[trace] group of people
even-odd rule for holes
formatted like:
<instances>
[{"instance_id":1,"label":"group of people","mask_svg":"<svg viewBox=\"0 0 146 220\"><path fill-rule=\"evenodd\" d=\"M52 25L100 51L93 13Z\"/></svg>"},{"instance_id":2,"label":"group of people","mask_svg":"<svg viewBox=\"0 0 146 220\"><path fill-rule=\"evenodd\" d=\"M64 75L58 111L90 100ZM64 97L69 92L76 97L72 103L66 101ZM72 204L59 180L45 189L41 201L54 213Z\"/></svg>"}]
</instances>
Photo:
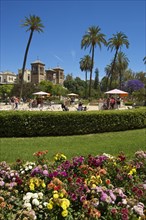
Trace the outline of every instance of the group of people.
<instances>
[{"instance_id":1,"label":"group of people","mask_svg":"<svg viewBox=\"0 0 146 220\"><path fill-rule=\"evenodd\" d=\"M86 111L87 109L87 107L85 106L83 106L82 102L79 102L77 109L77 111ZM67 106L67 104L66 106L63 102L61 105L63 111L69 111L69 108Z\"/></svg>"},{"instance_id":2,"label":"group of people","mask_svg":"<svg viewBox=\"0 0 146 220\"><path fill-rule=\"evenodd\" d=\"M28 102L29 104L28 105L30 109L34 107L43 108L44 102L43 98L38 98L34 99L29 99Z\"/></svg>"},{"instance_id":3,"label":"group of people","mask_svg":"<svg viewBox=\"0 0 146 220\"><path fill-rule=\"evenodd\" d=\"M119 108L121 103L121 98L119 97L115 98L112 96L110 97L109 97L103 101L102 109L104 110L113 109L115 108L116 105L118 109Z\"/></svg>"},{"instance_id":4,"label":"group of people","mask_svg":"<svg viewBox=\"0 0 146 220\"><path fill-rule=\"evenodd\" d=\"M18 109L18 106L20 102L19 98L15 96L12 96L10 99L10 103L12 107L12 109Z\"/></svg>"}]
</instances>

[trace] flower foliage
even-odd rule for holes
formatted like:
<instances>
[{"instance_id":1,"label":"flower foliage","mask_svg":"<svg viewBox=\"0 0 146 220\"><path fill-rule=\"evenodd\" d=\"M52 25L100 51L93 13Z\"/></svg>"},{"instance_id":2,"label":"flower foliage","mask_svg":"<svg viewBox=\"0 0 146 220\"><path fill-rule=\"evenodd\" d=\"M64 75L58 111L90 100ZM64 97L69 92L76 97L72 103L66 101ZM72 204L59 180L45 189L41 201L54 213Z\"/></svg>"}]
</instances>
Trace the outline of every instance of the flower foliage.
<instances>
[{"instance_id":1,"label":"flower foliage","mask_svg":"<svg viewBox=\"0 0 146 220\"><path fill-rule=\"evenodd\" d=\"M17 161L16 164L9 165L5 162L0 162L0 219L35 220L35 219L42 220L81 220L95 220L99 219L104 220L141 220L146 218L146 208L144 204L146 204L146 152L142 151L136 152L132 160L128 160L123 152L116 156L112 156L108 154L82 156L77 156L68 161L67 158L64 154L59 153L54 156L54 162L50 163L46 160L47 151L33 153L36 160L35 162L27 162Z\"/></svg>"},{"instance_id":2,"label":"flower foliage","mask_svg":"<svg viewBox=\"0 0 146 220\"><path fill-rule=\"evenodd\" d=\"M125 84L125 89L130 92L136 91L141 89L144 88L144 85L141 81L137 79L132 79L134 80L128 80Z\"/></svg>"}]
</instances>

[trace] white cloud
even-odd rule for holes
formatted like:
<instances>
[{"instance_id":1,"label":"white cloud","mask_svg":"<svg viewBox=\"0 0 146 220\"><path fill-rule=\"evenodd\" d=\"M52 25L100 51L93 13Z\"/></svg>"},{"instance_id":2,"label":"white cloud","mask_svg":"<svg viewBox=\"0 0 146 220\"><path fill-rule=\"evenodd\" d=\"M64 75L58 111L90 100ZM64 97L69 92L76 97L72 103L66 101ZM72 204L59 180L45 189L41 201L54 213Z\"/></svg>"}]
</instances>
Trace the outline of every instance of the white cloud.
<instances>
[{"instance_id":1,"label":"white cloud","mask_svg":"<svg viewBox=\"0 0 146 220\"><path fill-rule=\"evenodd\" d=\"M63 62L63 60L58 56L54 54L54 57L60 61Z\"/></svg>"},{"instance_id":2,"label":"white cloud","mask_svg":"<svg viewBox=\"0 0 146 220\"><path fill-rule=\"evenodd\" d=\"M74 62L76 58L76 51L75 50L71 50L71 54L73 61Z\"/></svg>"}]
</instances>

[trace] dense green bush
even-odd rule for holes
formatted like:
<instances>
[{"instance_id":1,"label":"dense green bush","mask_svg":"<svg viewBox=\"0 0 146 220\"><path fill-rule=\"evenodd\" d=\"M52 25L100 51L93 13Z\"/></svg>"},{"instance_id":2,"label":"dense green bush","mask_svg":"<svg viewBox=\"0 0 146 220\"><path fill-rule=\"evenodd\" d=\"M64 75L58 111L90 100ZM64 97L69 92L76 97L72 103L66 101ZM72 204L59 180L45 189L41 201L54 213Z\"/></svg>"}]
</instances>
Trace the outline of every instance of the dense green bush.
<instances>
[{"instance_id":1,"label":"dense green bush","mask_svg":"<svg viewBox=\"0 0 146 220\"><path fill-rule=\"evenodd\" d=\"M80 112L43 112L39 111L35 112L19 111L4 111L0 112L0 137L24 137L45 136L52 136L71 135L75 135L106 132L116 131L120 131L133 129L137 129L146 127L146 114L145 110L137 109L132 110L111 111L102 111Z\"/></svg>"},{"instance_id":2,"label":"dense green bush","mask_svg":"<svg viewBox=\"0 0 146 220\"><path fill-rule=\"evenodd\" d=\"M132 102L125 102L125 106L131 106L135 103Z\"/></svg>"}]
</instances>

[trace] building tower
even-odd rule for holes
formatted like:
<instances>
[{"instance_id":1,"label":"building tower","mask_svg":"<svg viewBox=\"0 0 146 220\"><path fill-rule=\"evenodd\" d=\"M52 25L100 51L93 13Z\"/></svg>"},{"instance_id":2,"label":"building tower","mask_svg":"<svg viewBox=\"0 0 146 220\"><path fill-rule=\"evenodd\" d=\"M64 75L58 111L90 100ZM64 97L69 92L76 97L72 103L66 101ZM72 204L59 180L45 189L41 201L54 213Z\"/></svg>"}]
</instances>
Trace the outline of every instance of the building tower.
<instances>
[{"instance_id":1,"label":"building tower","mask_svg":"<svg viewBox=\"0 0 146 220\"><path fill-rule=\"evenodd\" d=\"M32 63L31 64L31 82L35 84L37 84L44 80L45 80L45 64L40 61L41 60L37 60Z\"/></svg>"},{"instance_id":2,"label":"building tower","mask_svg":"<svg viewBox=\"0 0 146 220\"><path fill-rule=\"evenodd\" d=\"M64 79L64 70L62 68L58 67L54 68L46 70L46 80L50 81L54 84L58 84L63 85Z\"/></svg>"}]
</instances>

